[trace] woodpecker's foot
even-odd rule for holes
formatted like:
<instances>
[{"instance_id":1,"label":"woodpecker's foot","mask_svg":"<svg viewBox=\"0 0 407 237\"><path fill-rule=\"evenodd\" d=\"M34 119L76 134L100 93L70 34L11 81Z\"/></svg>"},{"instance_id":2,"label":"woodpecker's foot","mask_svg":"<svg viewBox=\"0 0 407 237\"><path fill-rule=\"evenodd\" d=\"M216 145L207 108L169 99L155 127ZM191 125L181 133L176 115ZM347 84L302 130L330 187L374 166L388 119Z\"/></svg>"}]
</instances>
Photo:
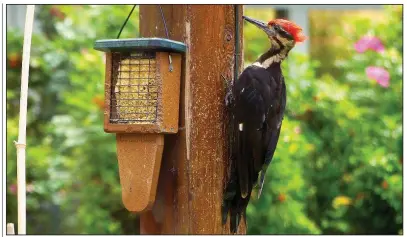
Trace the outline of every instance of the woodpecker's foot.
<instances>
[{"instance_id":1,"label":"woodpecker's foot","mask_svg":"<svg viewBox=\"0 0 407 237\"><path fill-rule=\"evenodd\" d=\"M231 90L229 90L226 95L225 100L225 104L228 109L231 109L233 107L234 99L233 95Z\"/></svg>"},{"instance_id":2,"label":"woodpecker's foot","mask_svg":"<svg viewBox=\"0 0 407 237\"><path fill-rule=\"evenodd\" d=\"M232 91L233 80L230 80L226 78L222 75L220 76L223 78L224 84L225 90L226 88L225 104L228 109L231 109L234 100L233 96Z\"/></svg>"},{"instance_id":3,"label":"woodpecker's foot","mask_svg":"<svg viewBox=\"0 0 407 237\"><path fill-rule=\"evenodd\" d=\"M221 210L222 220L222 225L225 225L227 221L227 217L228 215L230 206L229 203L224 201L222 204Z\"/></svg>"},{"instance_id":4,"label":"woodpecker's foot","mask_svg":"<svg viewBox=\"0 0 407 237\"><path fill-rule=\"evenodd\" d=\"M230 90L231 86L232 86L233 82L232 80L228 79L222 75L221 76L223 79L224 83L224 87L228 90Z\"/></svg>"}]
</instances>

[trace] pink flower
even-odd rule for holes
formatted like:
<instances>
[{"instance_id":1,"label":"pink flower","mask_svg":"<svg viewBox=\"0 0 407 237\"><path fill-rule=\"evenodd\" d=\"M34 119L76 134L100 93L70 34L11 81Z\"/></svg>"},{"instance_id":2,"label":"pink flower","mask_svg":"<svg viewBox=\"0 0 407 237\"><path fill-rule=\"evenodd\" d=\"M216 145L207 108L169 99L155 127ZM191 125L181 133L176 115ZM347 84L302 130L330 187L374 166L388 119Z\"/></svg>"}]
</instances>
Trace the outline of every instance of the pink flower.
<instances>
[{"instance_id":1,"label":"pink flower","mask_svg":"<svg viewBox=\"0 0 407 237\"><path fill-rule=\"evenodd\" d=\"M34 191L34 185L32 184L27 184L26 187L26 192L30 193Z\"/></svg>"},{"instance_id":2,"label":"pink flower","mask_svg":"<svg viewBox=\"0 0 407 237\"><path fill-rule=\"evenodd\" d=\"M12 184L9 186L9 190L11 194L15 195L17 192L17 186L16 184ZM26 192L30 193L34 191L34 186L31 182L30 184L27 184L26 187Z\"/></svg>"},{"instance_id":3,"label":"pink flower","mask_svg":"<svg viewBox=\"0 0 407 237\"><path fill-rule=\"evenodd\" d=\"M9 187L9 189L10 193L15 195L17 192L17 185L15 184L11 184Z\"/></svg>"},{"instance_id":4,"label":"pink flower","mask_svg":"<svg viewBox=\"0 0 407 237\"><path fill-rule=\"evenodd\" d=\"M296 134L300 134L301 133L301 129L298 125L297 127L295 127L294 131Z\"/></svg>"},{"instance_id":5,"label":"pink flower","mask_svg":"<svg viewBox=\"0 0 407 237\"><path fill-rule=\"evenodd\" d=\"M366 73L368 77L369 78L374 80L380 85L383 87L388 87L389 85L390 76L388 71L385 68L381 67L371 66L366 68Z\"/></svg>"},{"instance_id":6,"label":"pink flower","mask_svg":"<svg viewBox=\"0 0 407 237\"><path fill-rule=\"evenodd\" d=\"M378 37L364 36L357 42L356 42L354 46L356 51L359 53L363 53L367 50L370 49L380 53L381 52L383 52L385 48L384 47L381 41Z\"/></svg>"},{"instance_id":7,"label":"pink flower","mask_svg":"<svg viewBox=\"0 0 407 237\"><path fill-rule=\"evenodd\" d=\"M82 48L80 51L82 55L85 55L89 53L89 50L85 48Z\"/></svg>"}]
</instances>

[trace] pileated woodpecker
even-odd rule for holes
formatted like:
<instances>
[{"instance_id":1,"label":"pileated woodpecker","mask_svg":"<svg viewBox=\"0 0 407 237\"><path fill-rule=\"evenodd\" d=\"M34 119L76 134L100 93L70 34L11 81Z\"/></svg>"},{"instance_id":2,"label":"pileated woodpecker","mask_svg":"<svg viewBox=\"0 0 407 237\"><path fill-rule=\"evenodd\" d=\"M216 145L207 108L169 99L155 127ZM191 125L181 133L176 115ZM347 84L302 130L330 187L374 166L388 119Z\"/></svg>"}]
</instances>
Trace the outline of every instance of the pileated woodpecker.
<instances>
[{"instance_id":1,"label":"pileated woodpecker","mask_svg":"<svg viewBox=\"0 0 407 237\"><path fill-rule=\"evenodd\" d=\"M278 141L286 104L286 88L280 65L297 42L303 42L305 38L300 27L294 23L283 19L272 20L266 23L244 16L245 20L257 26L267 34L270 42L270 49L261 55L253 64L247 67L230 87L226 97L226 105L230 110L233 122L231 146L232 171L224 195L222 206L222 222L226 223L228 213L230 213L230 232L236 233L242 213L245 217L247 207L254 187L258 189L257 197L260 197L262 190L267 169L273 157Z\"/></svg>"}]
</instances>

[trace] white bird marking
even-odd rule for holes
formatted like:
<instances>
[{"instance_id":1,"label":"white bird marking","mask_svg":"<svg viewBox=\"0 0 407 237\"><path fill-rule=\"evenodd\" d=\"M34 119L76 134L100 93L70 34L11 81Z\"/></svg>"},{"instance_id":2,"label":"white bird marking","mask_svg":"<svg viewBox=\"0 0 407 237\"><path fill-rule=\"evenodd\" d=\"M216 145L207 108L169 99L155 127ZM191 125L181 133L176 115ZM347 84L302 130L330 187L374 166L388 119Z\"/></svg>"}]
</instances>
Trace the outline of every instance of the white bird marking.
<instances>
[{"instance_id":1,"label":"white bird marking","mask_svg":"<svg viewBox=\"0 0 407 237\"><path fill-rule=\"evenodd\" d=\"M259 199L261 195L264 183L264 180L261 184L258 194L257 198Z\"/></svg>"},{"instance_id":2,"label":"white bird marking","mask_svg":"<svg viewBox=\"0 0 407 237\"><path fill-rule=\"evenodd\" d=\"M264 63L256 62L251 65L259 67L266 68L270 67L273 63L277 63L282 61L285 57L285 55L283 54L276 54L269 58L264 61L262 62Z\"/></svg>"},{"instance_id":3,"label":"white bird marking","mask_svg":"<svg viewBox=\"0 0 407 237\"><path fill-rule=\"evenodd\" d=\"M239 131L243 131L243 123L240 123L239 126Z\"/></svg>"},{"instance_id":4,"label":"white bird marking","mask_svg":"<svg viewBox=\"0 0 407 237\"><path fill-rule=\"evenodd\" d=\"M259 63L261 62L256 62L252 64L253 66L262 67L264 67Z\"/></svg>"}]
</instances>

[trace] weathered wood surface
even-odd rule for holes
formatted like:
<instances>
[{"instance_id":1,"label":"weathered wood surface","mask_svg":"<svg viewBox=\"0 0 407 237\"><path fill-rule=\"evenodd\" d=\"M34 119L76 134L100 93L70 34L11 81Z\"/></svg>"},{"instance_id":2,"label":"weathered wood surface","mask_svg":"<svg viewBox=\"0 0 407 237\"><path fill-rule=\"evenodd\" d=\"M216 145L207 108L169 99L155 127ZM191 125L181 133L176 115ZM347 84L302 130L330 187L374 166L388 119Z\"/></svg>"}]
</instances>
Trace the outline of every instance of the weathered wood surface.
<instances>
[{"instance_id":1,"label":"weathered wood surface","mask_svg":"<svg viewBox=\"0 0 407 237\"><path fill-rule=\"evenodd\" d=\"M185 42L188 49L183 61L181 90L179 132L174 135L165 135L165 142L156 200L153 210L141 215L141 234L229 234L229 224L222 226L221 219L221 203L229 165L226 127L227 119L224 103L225 89L223 77L232 79L234 67L235 29L235 14L233 5L162 5L163 10L169 32L170 39ZM142 37L166 37L163 23L158 5L140 5L140 31ZM246 228L242 220L238 233L242 234L246 233ZM239 17L240 26L240 47L242 34L242 21ZM239 15L242 16L242 6L238 6Z\"/></svg>"}]
</instances>

